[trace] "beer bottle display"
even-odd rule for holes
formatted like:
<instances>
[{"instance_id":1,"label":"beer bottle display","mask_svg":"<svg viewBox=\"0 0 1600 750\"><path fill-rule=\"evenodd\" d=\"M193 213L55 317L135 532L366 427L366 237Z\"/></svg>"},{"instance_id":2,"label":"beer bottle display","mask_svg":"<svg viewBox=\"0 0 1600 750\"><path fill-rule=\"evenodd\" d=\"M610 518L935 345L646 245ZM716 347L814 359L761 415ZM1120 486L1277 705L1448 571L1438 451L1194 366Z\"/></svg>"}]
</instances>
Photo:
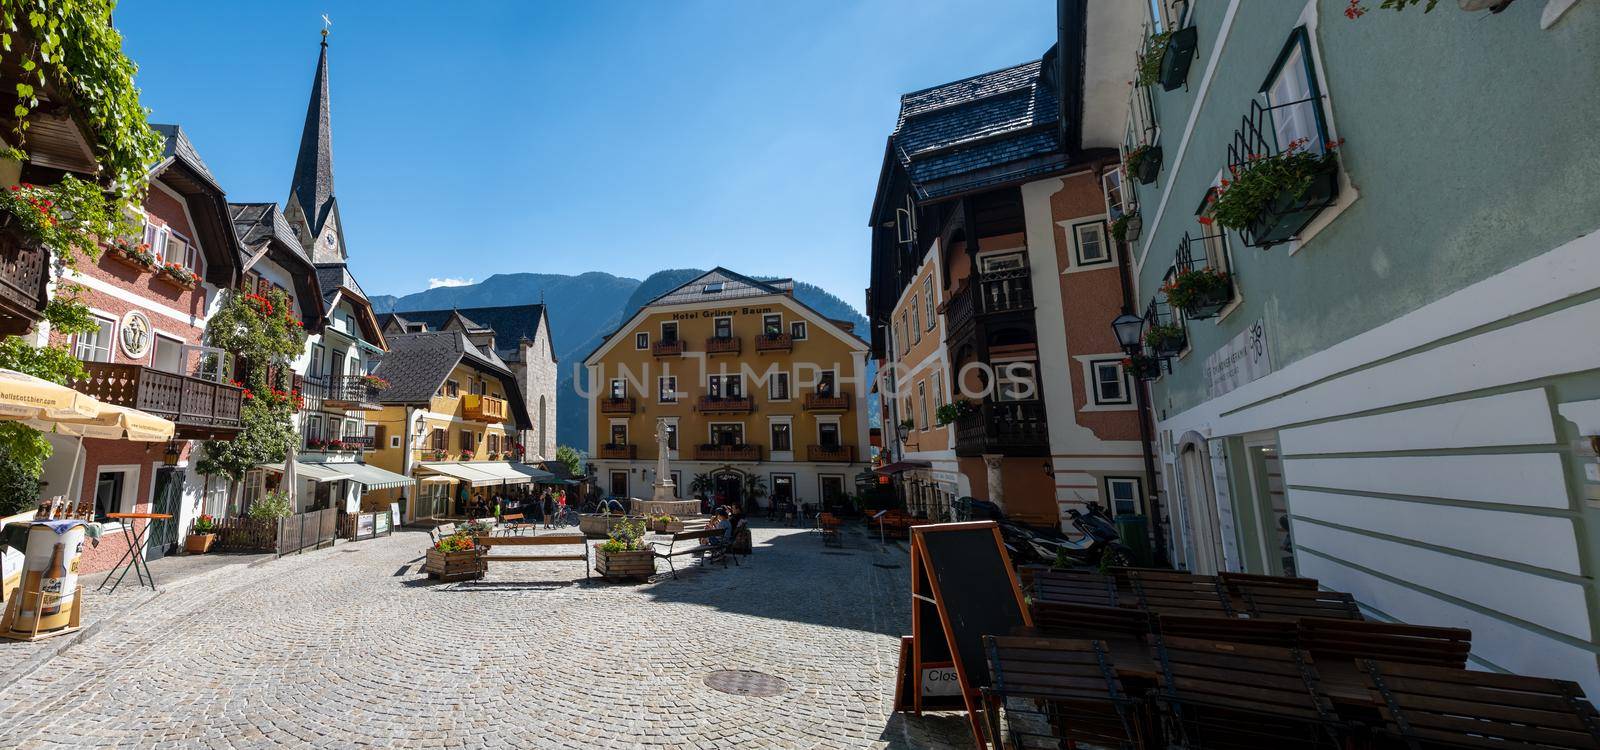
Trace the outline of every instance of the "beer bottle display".
<instances>
[{"instance_id":1,"label":"beer bottle display","mask_svg":"<svg viewBox=\"0 0 1600 750\"><path fill-rule=\"evenodd\" d=\"M64 544L57 543L54 548L43 578L40 584L41 600L41 616L48 616L56 614L61 610L61 596L68 573L65 563Z\"/></svg>"}]
</instances>

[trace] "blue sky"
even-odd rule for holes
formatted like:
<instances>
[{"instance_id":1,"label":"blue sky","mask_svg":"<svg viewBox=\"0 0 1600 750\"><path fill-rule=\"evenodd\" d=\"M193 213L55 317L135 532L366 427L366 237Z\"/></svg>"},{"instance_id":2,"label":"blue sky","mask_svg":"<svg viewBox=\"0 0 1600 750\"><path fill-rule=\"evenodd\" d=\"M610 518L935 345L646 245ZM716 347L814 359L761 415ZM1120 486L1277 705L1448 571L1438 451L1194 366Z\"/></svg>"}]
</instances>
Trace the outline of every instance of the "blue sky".
<instances>
[{"instance_id":1,"label":"blue sky","mask_svg":"<svg viewBox=\"0 0 1600 750\"><path fill-rule=\"evenodd\" d=\"M1053 38L1053 1L800 2L422 3L276 0L271 3L124 1L115 16L128 53L142 68L137 80L153 121L181 123L233 201L285 200L308 97L323 12L333 18L330 59L336 186L356 275L369 293L409 294L444 279L483 279L495 273L602 271L639 278L661 268L723 265L748 274L790 276L812 282L860 307L869 264L866 219L899 94L1038 57Z\"/></svg>"}]
</instances>

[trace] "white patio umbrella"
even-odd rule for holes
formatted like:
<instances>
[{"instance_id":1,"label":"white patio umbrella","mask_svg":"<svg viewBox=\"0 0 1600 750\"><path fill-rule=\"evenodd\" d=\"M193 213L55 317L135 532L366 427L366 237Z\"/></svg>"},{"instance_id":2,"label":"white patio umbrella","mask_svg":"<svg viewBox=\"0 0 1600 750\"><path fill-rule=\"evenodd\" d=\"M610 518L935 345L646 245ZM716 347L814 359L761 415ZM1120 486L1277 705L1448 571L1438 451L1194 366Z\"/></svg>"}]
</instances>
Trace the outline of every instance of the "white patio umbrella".
<instances>
[{"instance_id":1,"label":"white patio umbrella","mask_svg":"<svg viewBox=\"0 0 1600 750\"><path fill-rule=\"evenodd\" d=\"M35 420L82 419L96 416L104 405L99 400L68 387L27 374L7 369L0 369L0 420Z\"/></svg>"},{"instance_id":2,"label":"white patio umbrella","mask_svg":"<svg viewBox=\"0 0 1600 750\"><path fill-rule=\"evenodd\" d=\"M67 497L69 502L76 503L82 484L83 439L90 438L144 442L167 442L175 435L175 423L139 410L97 401L99 413L93 417L49 420L41 419L24 419L21 423L43 432L77 437L72 473L69 481Z\"/></svg>"},{"instance_id":3,"label":"white patio umbrella","mask_svg":"<svg viewBox=\"0 0 1600 750\"><path fill-rule=\"evenodd\" d=\"M298 478L296 468L296 448L293 440L291 441L286 454L280 489L287 493L292 512L298 512Z\"/></svg>"}]
</instances>

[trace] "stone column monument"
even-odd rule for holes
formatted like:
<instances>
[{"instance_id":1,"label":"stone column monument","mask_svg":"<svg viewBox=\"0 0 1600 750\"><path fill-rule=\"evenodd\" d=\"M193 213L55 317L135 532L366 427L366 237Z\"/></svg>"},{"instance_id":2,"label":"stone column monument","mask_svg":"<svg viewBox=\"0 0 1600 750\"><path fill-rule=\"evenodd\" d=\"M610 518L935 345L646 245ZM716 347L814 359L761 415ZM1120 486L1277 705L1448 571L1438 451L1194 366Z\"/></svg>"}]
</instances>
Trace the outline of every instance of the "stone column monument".
<instances>
[{"instance_id":1,"label":"stone column monument","mask_svg":"<svg viewBox=\"0 0 1600 750\"><path fill-rule=\"evenodd\" d=\"M652 501L676 501L676 489L669 468L669 451L668 444L667 423L665 419L658 419L655 434L658 450L658 459Z\"/></svg>"}]
</instances>

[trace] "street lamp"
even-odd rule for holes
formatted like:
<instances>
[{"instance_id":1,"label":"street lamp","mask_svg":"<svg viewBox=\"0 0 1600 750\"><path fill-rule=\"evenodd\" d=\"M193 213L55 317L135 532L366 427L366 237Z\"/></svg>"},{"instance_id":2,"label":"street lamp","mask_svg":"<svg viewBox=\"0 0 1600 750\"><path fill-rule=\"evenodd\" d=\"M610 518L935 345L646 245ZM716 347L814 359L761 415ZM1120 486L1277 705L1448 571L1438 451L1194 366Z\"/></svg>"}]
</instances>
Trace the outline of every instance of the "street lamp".
<instances>
[{"instance_id":1,"label":"street lamp","mask_svg":"<svg viewBox=\"0 0 1600 750\"><path fill-rule=\"evenodd\" d=\"M1142 333L1144 322L1142 318L1129 312L1125 312L1118 317L1111 324L1118 342L1124 351L1131 354L1136 353L1142 348Z\"/></svg>"},{"instance_id":2,"label":"street lamp","mask_svg":"<svg viewBox=\"0 0 1600 750\"><path fill-rule=\"evenodd\" d=\"M181 450L181 446L179 442L175 441L169 441L166 446L163 456L163 464L167 467L176 467L179 461Z\"/></svg>"}]
</instances>

